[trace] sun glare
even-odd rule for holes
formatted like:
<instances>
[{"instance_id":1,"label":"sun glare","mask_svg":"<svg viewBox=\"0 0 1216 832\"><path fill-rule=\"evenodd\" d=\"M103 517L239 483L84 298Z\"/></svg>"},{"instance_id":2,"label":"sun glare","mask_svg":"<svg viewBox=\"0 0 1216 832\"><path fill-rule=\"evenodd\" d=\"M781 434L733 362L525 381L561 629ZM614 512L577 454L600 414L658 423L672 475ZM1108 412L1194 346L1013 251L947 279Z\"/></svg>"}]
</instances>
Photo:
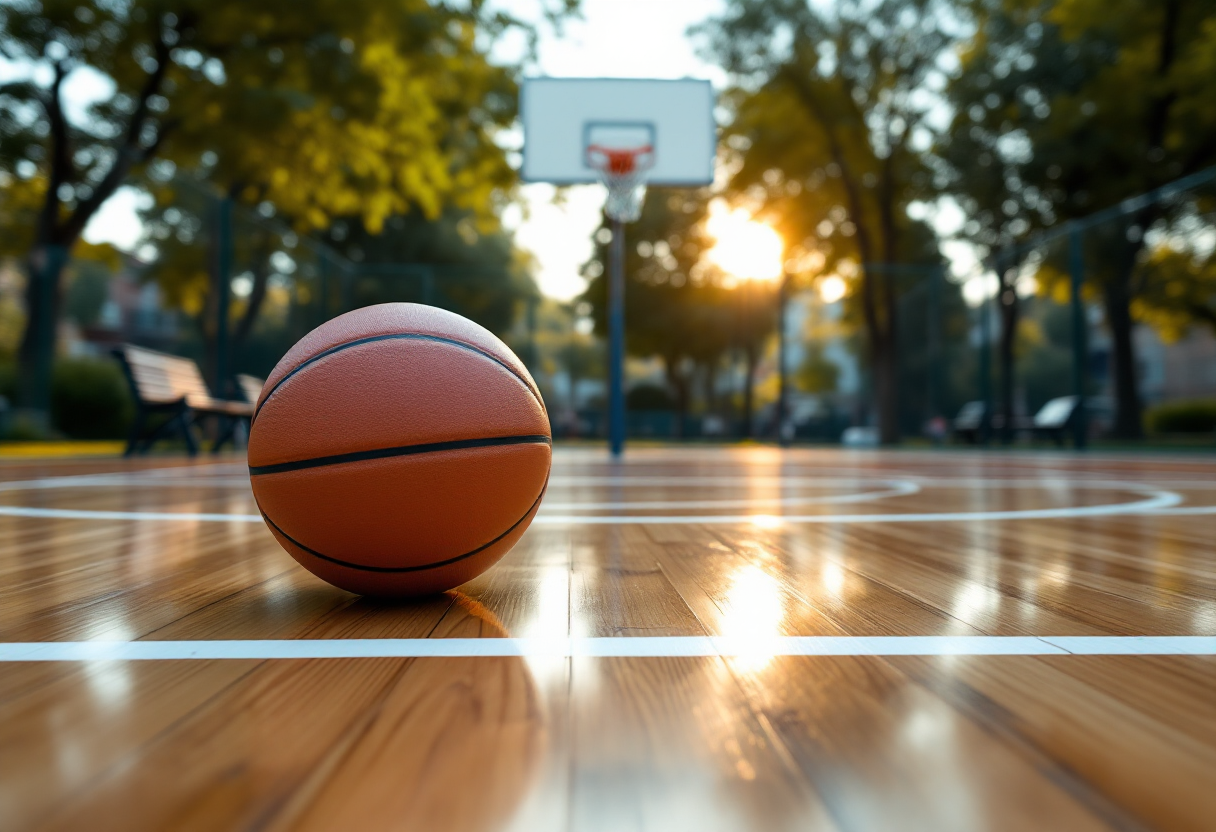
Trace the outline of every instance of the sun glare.
<instances>
[{"instance_id":1,"label":"sun glare","mask_svg":"<svg viewBox=\"0 0 1216 832\"><path fill-rule=\"evenodd\" d=\"M847 292L847 285L843 279L836 275L829 275L820 282L819 287L819 293L823 302L829 304L834 303L842 299Z\"/></svg>"},{"instance_id":2,"label":"sun glare","mask_svg":"<svg viewBox=\"0 0 1216 832\"><path fill-rule=\"evenodd\" d=\"M717 202L712 206L707 226L708 233L717 241L708 253L711 261L729 275L742 280L776 280L781 276L784 247L781 237L769 226L751 218L747 212L740 209L731 210Z\"/></svg>"}]
</instances>

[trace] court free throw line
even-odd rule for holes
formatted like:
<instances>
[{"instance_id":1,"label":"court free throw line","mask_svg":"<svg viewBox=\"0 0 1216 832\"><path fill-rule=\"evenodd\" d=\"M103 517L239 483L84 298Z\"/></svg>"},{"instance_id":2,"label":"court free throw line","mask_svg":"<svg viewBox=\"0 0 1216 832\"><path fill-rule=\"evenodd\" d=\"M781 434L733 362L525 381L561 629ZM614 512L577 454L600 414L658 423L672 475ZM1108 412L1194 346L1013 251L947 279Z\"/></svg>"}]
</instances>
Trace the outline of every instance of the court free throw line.
<instances>
[{"instance_id":1,"label":"court free throw line","mask_svg":"<svg viewBox=\"0 0 1216 832\"><path fill-rule=\"evenodd\" d=\"M855 636L801 636L745 637L685 636L681 637L375 639L34 642L0 643L0 662L57 661L224 660L473 657L638 657L915 656L1145 656L1149 655L1216 656L1216 636Z\"/></svg>"}]
</instances>

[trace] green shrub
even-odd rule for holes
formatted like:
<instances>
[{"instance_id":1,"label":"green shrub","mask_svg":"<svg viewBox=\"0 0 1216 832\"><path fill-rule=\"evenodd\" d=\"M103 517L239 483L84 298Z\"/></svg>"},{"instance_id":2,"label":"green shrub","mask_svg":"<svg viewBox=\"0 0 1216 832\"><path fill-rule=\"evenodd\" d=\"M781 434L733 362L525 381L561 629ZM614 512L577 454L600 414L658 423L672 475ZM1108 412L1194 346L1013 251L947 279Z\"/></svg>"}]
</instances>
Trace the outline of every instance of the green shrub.
<instances>
[{"instance_id":1,"label":"green shrub","mask_svg":"<svg viewBox=\"0 0 1216 832\"><path fill-rule=\"evenodd\" d=\"M1216 432L1216 400L1195 400L1165 403L1150 410L1147 419L1150 430L1154 433L1163 434L1180 433L1199 434Z\"/></svg>"},{"instance_id":2,"label":"green shrub","mask_svg":"<svg viewBox=\"0 0 1216 832\"><path fill-rule=\"evenodd\" d=\"M0 396L7 398L10 407L16 407L18 381L17 367L14 360L0 360Z\"/></svg>"},{"instance_id":3,"label":"green shrub","mask_svg":"<svg viewBox=\"0 0 1216 832\"><path fill-rule=\"evenodd\" d=\"M11 416L0 439L15 442L29 442L54 440L63 438L58 436L44 424L35 420L28 414L20 414Z\"/></svg>"},{"instance_id":4,"label":"green shrub","mask_svg":"<svg viewBox=\"0 0 1216 832\"><path fill-rule=\"evenodd\" d=\"M674 400L666 388L651 383L640 383L629 389L626 395L626 406L631 411L653 411L670 410L674 408Z\"/></svg>"},{"instance_id":5,"label":"green shrub","mask_svg":"<svg viewBox=\"0 0 1216 832\"><path fill-rule=\"evenodd\" d=\"M51 417L54 427L69 437L77 439L97 439L122 438L126 434L133 415L134 406L121 368L115 361L87 358L57 360L53 371L51 395Z\"/></svg>"}]
</instances>

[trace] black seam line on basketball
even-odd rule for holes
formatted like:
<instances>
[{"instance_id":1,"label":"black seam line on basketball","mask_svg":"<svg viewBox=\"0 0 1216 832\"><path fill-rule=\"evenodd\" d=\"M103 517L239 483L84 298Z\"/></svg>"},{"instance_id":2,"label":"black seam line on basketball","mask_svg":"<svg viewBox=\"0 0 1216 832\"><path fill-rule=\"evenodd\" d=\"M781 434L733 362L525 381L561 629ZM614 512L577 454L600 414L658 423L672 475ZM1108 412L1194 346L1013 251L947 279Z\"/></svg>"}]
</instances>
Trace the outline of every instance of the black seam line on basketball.
<instances>
[{"instance_id":1,"label":"black seam line on basketball","mask_svg":"<svg viewBox=\"0 0 1216 832\"><path fill-rule=\"evenodd\" d=\"M521 435L517 436L493 437L419 444L359 451L260 466L248 466L251 477L347 463L457 450L530 444L541 444L550 445L552 441L548 435Z\"/></svg>"},{"instance_id":2,"label":"black seam line on basketball","mask_svg":"<svg viewBox=\"0 0 1216 832\"><path fill-rule=\"evenodd\" d=\"M508 364L489 352L469 343L439 336L417 333L391 333L383 335L371 336L336 345L321 352L298 365L276 383L257 406L251 421L255 421L261 410L278 389L289 379L307 367L323 358L346 349L385 340L421 340L449 344L469 351L482 356L501 366L517 378L541 405L545 409L543 401L539 394L527 380Z\"/></svg>"},{"instance_id":3,"label":"black seam line on basketball","mask_svg":"<svg viewBox=\"0 0 1216 832\"><path fill-rule=\"evenodd\" d=\"M363 571L382 573L404 573L422 571L443 567L471 557L489 548L502 540L522 524L539 504L546 490L542 488L540 495L524 515L505 531L493 540L471 551L443 561L418 566L402 567L377 567L348 562L322 554L297 541L286 533L269 519L265 512L261 512L265 522L292 544L320 559L348 568Z\"/></svg>"}]
</instances>

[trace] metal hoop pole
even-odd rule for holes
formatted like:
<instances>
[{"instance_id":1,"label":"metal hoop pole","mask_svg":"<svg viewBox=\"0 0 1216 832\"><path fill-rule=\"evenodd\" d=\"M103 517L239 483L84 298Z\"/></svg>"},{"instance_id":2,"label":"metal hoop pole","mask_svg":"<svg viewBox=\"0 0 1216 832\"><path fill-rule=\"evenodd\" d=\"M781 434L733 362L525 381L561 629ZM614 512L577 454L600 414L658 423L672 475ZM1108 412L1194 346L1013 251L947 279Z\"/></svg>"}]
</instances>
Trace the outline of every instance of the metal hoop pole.
<instances>
[{"instance_id":1,"label":"metal hoop pole","mask_svg":"<svg viewBox=\"0 0 1216 832\"><path fill-rule=\"evenodd\" d=\"M624 391L624 223L613 218L611 228L612 236L609 254L609 303L608 312L609 334L609 414L608 427L610 450L613 457L618 459L622 454L625 441L625 423L626 413Z\"/></svg>"}]
</instances>

